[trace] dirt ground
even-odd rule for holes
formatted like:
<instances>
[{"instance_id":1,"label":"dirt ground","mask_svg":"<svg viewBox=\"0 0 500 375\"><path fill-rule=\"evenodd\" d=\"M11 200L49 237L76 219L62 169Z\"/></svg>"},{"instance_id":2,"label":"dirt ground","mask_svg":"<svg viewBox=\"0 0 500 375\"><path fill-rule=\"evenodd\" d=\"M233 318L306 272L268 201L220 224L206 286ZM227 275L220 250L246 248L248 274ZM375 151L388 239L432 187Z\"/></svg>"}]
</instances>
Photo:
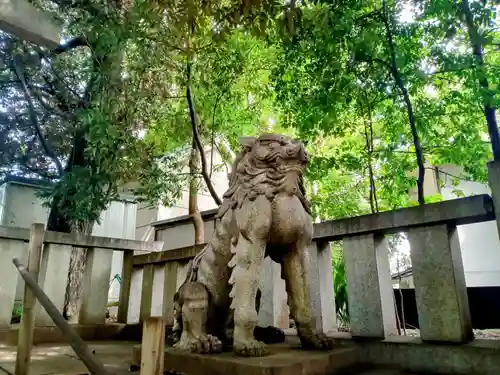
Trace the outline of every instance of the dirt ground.
<instances>
[{"instance_id":1,"label":"dirt ground","mask_svg":"<svg viewBox=\"0 0 500 375\"><path fill-rule=\"evenodd\" d=\"M69 345L46 344L35 346L32 352L30 375L81 375L89 373L86 367L74 353L72 349ZM129 369L132 356L132 347L138 343L126 342L101 341L99 342L89 342L88 344L95 354L113 374L120 375L130 374ZM0 375L14 375L16 352L16 348L12 346L7 346L0 343Z\"/></svg>"}]
</instances>

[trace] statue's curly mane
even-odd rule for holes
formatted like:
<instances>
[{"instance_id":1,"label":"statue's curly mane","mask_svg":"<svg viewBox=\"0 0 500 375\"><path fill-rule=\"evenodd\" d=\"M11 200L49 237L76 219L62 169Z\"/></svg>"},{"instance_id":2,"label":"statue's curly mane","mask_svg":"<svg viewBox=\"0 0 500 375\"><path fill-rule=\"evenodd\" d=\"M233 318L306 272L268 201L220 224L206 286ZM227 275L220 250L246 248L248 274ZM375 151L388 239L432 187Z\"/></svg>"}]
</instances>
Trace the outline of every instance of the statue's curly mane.
<instances>
[{"instance_id":1,"label":"statue's curly mane","mask_svg":"<svg viewBox=\"0 0 500 375\"><path fill-rule=\"evenodd\" d=\"M229 187L223 196L223 202L217 215L219 219L230 209L240 208L246 199L253 200L260 195L265 195L271 202L279 192L287 192L291 195L296 195L302 203L305 210L311 215L310 205L305 195L305 190L303 182L303 171L305 167L305 161L302 165L297 158L297 163L289 163L283 162L282 154L285 146L283 143L284 136L270 135L260 136L255 142L264 141L263 145L256 147L265 147L265 141L282 141L282 146L263 155L259 155L253 146L244 144L240 152L236 157L232 166L232 171L229 177Z\"/></svg>"}]
</instances>

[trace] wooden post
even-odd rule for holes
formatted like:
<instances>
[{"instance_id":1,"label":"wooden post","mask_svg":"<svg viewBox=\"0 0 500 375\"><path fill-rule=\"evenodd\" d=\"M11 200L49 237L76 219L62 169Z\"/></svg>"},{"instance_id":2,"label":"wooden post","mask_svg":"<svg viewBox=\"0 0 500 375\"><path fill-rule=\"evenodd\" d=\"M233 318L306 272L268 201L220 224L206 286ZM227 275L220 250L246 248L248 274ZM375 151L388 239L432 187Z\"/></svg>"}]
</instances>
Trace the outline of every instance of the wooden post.
<instances>
[{"instance_id":1,"label":"wooden post","mask_svg":"<svg viewBox=\"0 0 500 375\"><path fill-rule=\"evenodd\" d=\"M25 281L26 287L30 289L56 325L61 331L75 352L82 360L86 366L93 375L108 375L108 373L101 362L95 357L93 355L88 347L78 334L64 318L58 309L50 299L43 291L39 285L21 263L17 257L12 260L14 264Z\"/></svg>"},{"instance_id":2,"label":"wooden post","mask_svg":"<svg viewBox=\"0 0 500 375\"><path fill-rule=\"evenodd\" d=\"M140 322L144 322L148 318L151 316L152 298L153 293L154 273L155 268L153 264L147 264L144 268L143 273L143 277L141 294L140 313Z\"/></svg>"},{"instance_id":3,"label":"wooden post","mask_svg":"<svg viewBox=\"0 0 500 375\"><path fill-rule=\"evenodd\" d=\"M151 317L144 320L143 329L141 353L141 364L140 375L163 375L164 363L165 327L164 320L160 317Z\"/></svg>"},{"instance_id":4,"label":"wooden post","mask_svg":"<svg viewBox=\"0 0 500 375\"><path fill-rule=\"evenodd\" d=\"M163 318L167 324L173 324L174 314L173 308L174 306L173 304L174 296L177 291L177 282L178 262L175 261L171 262L167 262L165 265L164 278L163 301Z\"/></svg>"},{"instance_id":5,"label":"wooden post","mask_svg":"<svg viewBox=\"0 0 500 375\"><path fill-rule=\"evenodd\" d=\"M130 294L131 283L133 267L133 251L125 251L123 258L122 274L121 276L122 280L120 290L119 305L118 307L117 322L126 324L127 322Z\"/></svg>"},{"instance_id":6,"label":"wooden post","mask_svg":"<svg viewBox=\"0 0 500 375\"><path fill-rule=\"evenodd\" d=\"M23 315L21 321L19 332L15 371L15 375L28 375L34 331L36 298L31 289L25 284L24 290L23 307ZM31 226L30 236L28 248L28 271L36 282L38 282L38 278L43 245L44 235L45 234L44 225L38 223Z\"/></svg>"}]
</instances>

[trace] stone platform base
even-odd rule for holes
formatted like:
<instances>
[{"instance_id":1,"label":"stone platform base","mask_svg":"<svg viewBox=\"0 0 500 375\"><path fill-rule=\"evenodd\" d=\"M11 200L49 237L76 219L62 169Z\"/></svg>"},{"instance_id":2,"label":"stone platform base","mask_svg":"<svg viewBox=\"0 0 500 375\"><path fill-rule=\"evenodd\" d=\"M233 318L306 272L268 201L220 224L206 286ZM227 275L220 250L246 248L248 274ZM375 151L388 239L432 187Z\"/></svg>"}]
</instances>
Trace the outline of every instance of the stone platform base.
<instances>
[{"instance_id":1,"label":"stone platform base","mask_svg":"<svg viewBox=\"0 0 500 375\"><path fill-rule=\"evenodd\" d=\"M112 339L120 336L125 329L127 325L116 323L107 323L109 324L91 325L72 324L73 327L84 341L94 341ZM36 345L46 343L51 343L66 342L66 340L59 329L54 326L36 326L34 331L33 344ZM10 327L0 331L0 343L17 346L17 344L19 333L19 324L15 324Z\"/></svg>"},{"instance_id":2,"label":"stone platform base","mask_svg":"<svg viewBox=\"0 0 500 375\"><path fill-rule=\"evenodd\" d=\"M357 348L340 348L325 352L319 351L305 351L296 345L286 344L277 344L269 345L270 355L258 358L245 358L237 357L230 353L226 353L211 355L204 355L184 353L172 348L167 348L165 352L165 371L175 371L187 375L220 375L224 374L239 375L322 375L346 374L347 370L354 369L357 357ZM133 363L140 367L141 345L136 345L133 352Z\"/></svg>"}]
</instances>

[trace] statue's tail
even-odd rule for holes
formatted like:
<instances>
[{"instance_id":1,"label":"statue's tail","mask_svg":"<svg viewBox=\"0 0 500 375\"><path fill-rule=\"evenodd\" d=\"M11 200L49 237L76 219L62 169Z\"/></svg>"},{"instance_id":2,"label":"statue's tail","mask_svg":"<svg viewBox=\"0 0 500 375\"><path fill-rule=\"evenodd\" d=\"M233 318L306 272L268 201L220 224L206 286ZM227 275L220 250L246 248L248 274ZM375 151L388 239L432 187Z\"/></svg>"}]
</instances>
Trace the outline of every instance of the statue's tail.
<instances>
[{"instance_id":1,"label":"statue's tail","mask_svg":"<svg viewBox=\"0 0 500 375\"><path fill-rule=\"evenodd\" d=\"M187 276L186 277L185 282L196 282L197 280L198 272L199 265L210 244L207 244L193 259L189 261L188 266Z\"/></svg>"}]
</instances>

